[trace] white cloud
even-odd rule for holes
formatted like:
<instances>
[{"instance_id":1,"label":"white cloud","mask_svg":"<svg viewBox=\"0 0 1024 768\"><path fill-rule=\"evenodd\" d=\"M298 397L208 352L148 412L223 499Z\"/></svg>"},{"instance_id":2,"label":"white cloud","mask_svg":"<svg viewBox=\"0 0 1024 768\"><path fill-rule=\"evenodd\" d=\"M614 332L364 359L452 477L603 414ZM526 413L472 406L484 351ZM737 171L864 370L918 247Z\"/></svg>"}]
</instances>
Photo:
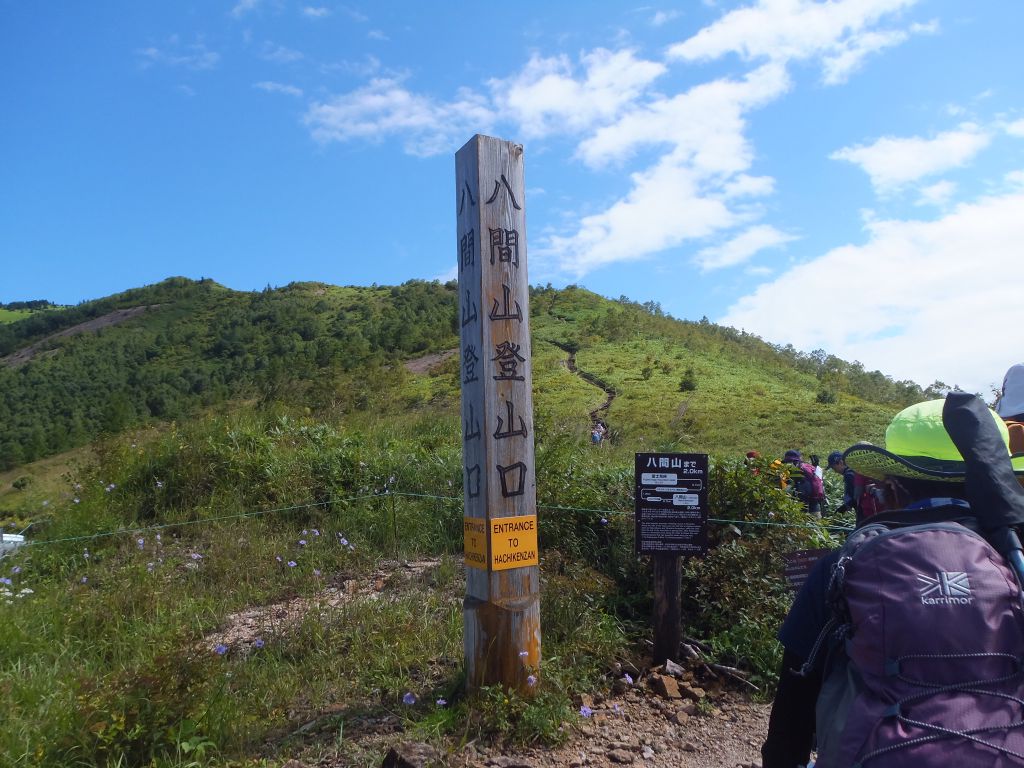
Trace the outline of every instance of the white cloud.
<instances>
[{"instance_id":1,"label":"white cloud","mask_svg":"<svg viewBox=\"0 0 1024 768\"><path fill-rule=\"evenodd\" d=\"M308 18L315 19L325 18L331 14L331 10L326 7L321 7L307 6L302 9L302 15Z\"/></svg>"},{"instance_id":2,"label":"white cloud","mask_svg":"<svg viewBox=\"0 0 1024 768\"><path fill-rule=\"evenodd\" d=\"M827 3L808 0L761 0L757 4L731 11L690 38L669 48L668 57L692 61L716 59L729 53L735 53L747 60L763 58L782 62L820 57L824 64L824 81L829 84L842 82L871 53L901 42L907 38L907 31L873 29L882 19L914 4L917 0L831 0ZM928 28L918 24L910 32L926 32Z\"/></svg>"},{"instance_id":3,"label":"white cloud","mask_svg":"<svg viewBox=\"0 0 1024 768\"><path fill-rule=\"evenodd\" d=\"M404 151L417 156L427 156L453 151L470 135L488 130L494 124L494 116L488 104L480 96L463 90L454 102L442 102L410 92L395 78L376 78L363 88L311 105L303 119L316 140L323 143L356 139L378 141L388 136L398 135L405 137Z\"/></svg>"},{"instance_id":4,"label":"white cloud","mask_svg":"<svg viewBox=\"0 0 1024 768\"><path fill-rule=\"evenodd\" d=\"M843 148L831 154L830 159L844 160L860 166L870 177L873 186L878 193L891 193L906 184L927 176L965 165L973 159L975 155L990 143L992 137L987 131L972 123L964 123L956 130L941 133L931 139L916 137L904 138L884 137L871 144Z\"/></svg>"},{"instance_id":5,"label":"white cloud","mask_svg":"<svg viewBox=\"0 0 1024 768\"><path fill-rule=\"evenodd\" d=\"M1024 191L963 204L936 221L876 221L866 225L869 241L861 246L848 245L833 249L816 260L788 270L785 276L763 284L734 304L720 321L779 343L791 343L801 349L823 348L844 359L862 361L866 367L927 385L937 379L975 391L986 391L1021 354L1013 339L1024 324L1024 304L1019 297L1019 281L1007 278L1020 273L1020 244L1024 239Z\"/></svg>"},{"instance_id":6,"label":"white cloud","mask_svg":"<svg viewBox=\"0 0 1024 768\"><path fill-rule=\"evenodd\" d=\"M269 81L262 81L253 84L253 87L271 93L278 93L297 97L301 97L303 93L302 89L295 86Z\"/></svg>"},{"instance_id":7,"label":"white cloud","mask_svg":"<svg viewBox=\"0 0 1024 768\"><path fill-rule=\"evenodd\" d=\"M523 136L527 138L543 136L555 132L581 132L614 119L625 106L635 101L647 86L667 70L661 63L637 59L633 50L610 51L603 48L581 55L582 76L577 80L571 60L565 55L548 58L533 56L520 72L506 79L491 79L488 83L497 107L502 114L518 123Z\"/></svg>"},{"instance_id":8,"label":"white cloud","mask_svg":"<svg viewBox=\"0 0 1024 768\"><path fill-rule=\"evenodd\" d=\"M1004 179L1011 187L1024 187L1024 170L1014 170L1005 174Z\"/></svg>"},{"instance_id":9,"label":"white cloud","mask_svg":"<svg viewBox=\"0 0 1024 768\"><path fill-rule=\"evenodd\" d=\"M772 180L746 175L754 154L744 135L744 113L777 97L790 86L783 66L768 63L739 80L720 80L702 84L671 98L664 98L634 109L614 124L601 128L579 145L578 154L589 164L594 166L625 157L646 144L664 148L664 155L651 168L631 175L632 190L603 212L582 218L574 234L548 236L533 253L580 278L592 269L615 262L637 260L695 238L702 238L750 221L750 215L731 210L726 203L736 195L763 194L771 188Z\"/></svg>"},{"instance_id":10,"label":"white cloud","mask_svg":"<svg viewBox=\"0 0 1024 768\"><path fill-rule=\"evenodd\" d=\"M282 46L268 41L264 43L260 56L265 60L281 63L291 63L303 59L304 55L299 51Z\"/></svg>"},{"instance_id":11,"label":"white cloud","mask_svg":"<svg viewBox=\"0 0 1024 768\"><path fill-rule=\"evenodd\" d=\"M584 217L573 235L566 237L555 235L542 242L535 252L543 260L554 259L561 269L580 276L600 266L616 262L636 260L689 239L704 237L738 223L739 219L722 201L702 195L699 175L693 170L664 157L654 168L632 174L633 189L623 198L601 213Z\"/></svg>"},{"instance_id":12,"label":"white cloud","mask_svg":"<svg viewBox=\"0 0 1024 768\"><path fill-rule=\"evenodd\" d=\"M723 186L723 196L727 199L742 197L750 197L765 196L773 194L775 189L775 178L764 176L755 177L744 174L740 174Z\"/></svg>"},{"instance_id":13,"label":"white cloud","mask_svg":"<svg viewBox=\"0 0 1024 768\"><path fill-rule=\"evenodd\" d=\"M208 70L216 67L220 59L220 53L208 50L204 44L200 42L181 48L176 37L171 37L167 48L160 48L153 46L136 50L136 55L140 57L140 61L143 67L159 64L172 67L183 67L193 70Z\"/></svg>"},{"instance_id":14,"label":"white cloud","mask_svg":"<svg viewBox=\"0 0 1024 768\"><path fill-rule=\"evenodd\" d=\"M340 10L344 13L349 16L349 18L358 23L365 23L369 21L369 16L354 8L346 6L341 6Z\"/></svg>"},{"instance_id":15,"label":"white cloud","mask_svg":"<svg viewBox=\"0 0 1024 768\"><path fill-rule=\"evenodd\" d=\"M626 158L643 146L660 146L671 150L680 160L684 158L708 172L733 173L747 169L753 154L745 139L743 112L774 100L788 89L790 83L783 66L767 64L749 73L741 80L718 80L698 85L688 91L669 98L662 98L628 111L614 123L600 128L579 145L577 153L588 165L595 167Z\"/></svg>"},{"instance_id":16,"label":"white cloud","mask_svg":"<svg viewBox=\"0 0 1024 768\"><path fill-rule=\"evenodd\" d=\"M236 18L240 18L255 9L259 4L260 0L239 0L231 11L231 15Z\"/></svg>"},{"instance_id":17,"label":"white cloud","mask_svg":"<svg viewBox=\"0 0 1024 768\"><path fill-rule=\"evenodd\" d=\"M656 27L662 26L672 20L681 16L682 12L678 10L673 10L669 11L657 11L651 19L651 24Z\"/></svg>"},{"instance_id":18,"label":"white cloud","mask_svg":"<svg viewBox=\"0 0 1024 768\"><path fill-rule=\"evenodd\" d=\"M823 82L828 85L834 85L844 83L854 71L858 69L866 57L885 48L892 47L905 41L908 37L907 33L900 31L886 31L882 32L867 32L837 43L834 51L823 57Z\"/></svg>"},{"instance_id":19,"label":"white cloud","mask_svg":"<svg viewBox=\"0 0 1024 768\"><path fill-rule=\"evenodd\" d=\"M1011 136L1024 138L1024 119L1020 119L1006 125L1005 131Z\"/></svg>"},{"instance_id":20,"label":"white cloud","mask_svg":"<svg viewBox=\"0 0 1024 768\"><path fill-rule=\"evenodd\" d=\"M367 34L367 38L379 41L389 41L390 39L382 30L376 29L372 29Z\"/></svg>"},{"instance_id":21,"label":"white cloud","mask_svg":"<svg viewBox=\"0 0 1024 768\"><path fill-rule=\"evenodd\" d=\"M323 73L330 73L341 72L364 78L368 78L381 72L382 67L380 59L375 56L367 54L363 59L358 61L350 60L344 60L339 62L323 64L319 67Z\"/></svg>"},{"instance_id":22,"label":"white cloud","mask_svg":"<svg viewBox=\"0 0 1024 768\"><path fill-rule=\"evenodd\" d=\"M956 184L948 180L943 180L931 185L924 187L920 190L920 196L917 205L932 205L940 207L944 207L948 204L956 190Z\"/></svg>"},{"instance_id":23,"label":"white cloud","mask_svg":"<svg viewBox=\"0 0 1024 768\"><path fill-rule=\"evenodd\" d=\"M695 261L703 272L729 267L747 262L760 251L781 246L796 239L796 237L782 232L770 225L757 225L750 228L722 245L706 248L698 252Z\"/></svg>"}]
</instances>

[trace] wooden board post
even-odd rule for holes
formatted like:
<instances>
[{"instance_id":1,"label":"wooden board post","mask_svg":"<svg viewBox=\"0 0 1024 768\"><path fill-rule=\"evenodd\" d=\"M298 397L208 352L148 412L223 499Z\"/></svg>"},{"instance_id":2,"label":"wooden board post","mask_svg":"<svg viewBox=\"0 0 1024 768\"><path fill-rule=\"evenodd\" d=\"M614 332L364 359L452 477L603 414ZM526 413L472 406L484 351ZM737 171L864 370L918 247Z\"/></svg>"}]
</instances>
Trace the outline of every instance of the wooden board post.
<instances>
[{"instance_id":1,"label":"wooden board post","mask_svg":"<svg viewBox=\"0 0 1024 768\"><path fill-rule=\"evenodd\" d=\"M652 556L653 572L654 611L653 616L653 665L662 665L669 659L677 661L682 636L680 592L681 586L681 559L679 555L671 554L656 554Z\"/></svg>"},{"instance_id":2,"label":"wooden board post","mask_svg":"<svg viewBox=\"0 0 1024 768\"><path fill-rule=\"evenodd\" d=\"M464 646L468 689L498 684L528 694L534 689L541 658L535 467L534 461L531 344L529 326L523 146L478 134L456 153L456 194L458 258L464 488L464 546L466 567L466 594L464 604Z\"/></svg>"}]
</instances>

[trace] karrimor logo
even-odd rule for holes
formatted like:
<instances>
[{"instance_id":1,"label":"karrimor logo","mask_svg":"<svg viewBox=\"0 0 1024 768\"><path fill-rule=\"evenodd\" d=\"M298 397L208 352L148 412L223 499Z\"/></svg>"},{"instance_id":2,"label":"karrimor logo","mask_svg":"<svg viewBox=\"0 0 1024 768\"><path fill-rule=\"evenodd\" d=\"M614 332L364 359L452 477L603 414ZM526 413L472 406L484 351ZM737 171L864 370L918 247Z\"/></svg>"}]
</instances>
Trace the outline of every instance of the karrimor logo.
<instances>
[{"instance_id":1,"label":"karrimor logo","mask_svg":"<svg viewBox=\"0 0 1024 768\"><path fill-rule=\"evenodd\" d=\"M929 605L951 604L970 605L973 601L968 574L964 572L937 572L934 578L917 574L917 578L924 586L919 588L921 603Z\"/></svg>"}]
</instances>

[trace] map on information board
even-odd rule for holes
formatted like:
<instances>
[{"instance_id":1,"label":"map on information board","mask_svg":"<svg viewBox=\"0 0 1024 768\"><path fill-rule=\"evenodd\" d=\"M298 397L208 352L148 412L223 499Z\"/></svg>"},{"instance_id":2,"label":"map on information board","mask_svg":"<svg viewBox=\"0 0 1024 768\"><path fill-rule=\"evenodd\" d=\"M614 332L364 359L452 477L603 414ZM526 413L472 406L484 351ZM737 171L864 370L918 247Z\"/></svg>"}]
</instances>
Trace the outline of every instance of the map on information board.
<instances>
[{"instance_id":1,"label":"map on information board","mask_svg":"<svg viewBox=\"0 0 1024 768\"><path fill-rule=\"evenodd\" d=\"M635 454L635 540L637 554L703 555L707 550L707 506L708 454L650 453Z\"/></svg>"}]
</instances>

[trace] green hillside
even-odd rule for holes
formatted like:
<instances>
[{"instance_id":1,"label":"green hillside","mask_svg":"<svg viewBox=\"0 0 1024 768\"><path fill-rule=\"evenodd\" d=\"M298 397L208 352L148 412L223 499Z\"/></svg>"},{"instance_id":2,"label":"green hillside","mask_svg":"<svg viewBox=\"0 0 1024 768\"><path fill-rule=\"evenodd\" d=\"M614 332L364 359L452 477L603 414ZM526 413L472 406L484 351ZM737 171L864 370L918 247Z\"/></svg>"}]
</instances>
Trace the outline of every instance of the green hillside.
<instances>
[{"instance_id":1,"label":"green hillside","mask_svg":"<svg viewBox=\"0 0 1024 768\"><path fill-rule=\"evenodd\" d=\"M176 278L61 311L43 313L0 327L0 420L6 426L0 438L0 470L84 444L99 434L112 434L130 426L185 417L200 408L239 398L277 398L298 381L310 387L323 378L381 365L398 358L440 346L453 346L455 288L417 281L395 288L342 288L312 284L294 284L282 289L251 293L233 292L211 282Z\"/></svg>"},{"instance_id":2,"label":"green hillside","mask_svg":"<svg viewBox=\"0 0 1024 768\"><path fill-rule=\"evenodd\" d=\"M456 285L414 281L400 286L364 288L301 284L254 293L233 292L208 280L173 279L67 309L40 312L0 326L0 471L88 443L98 434L113 434L130 427L185 418L205 408L239 400L282 400L314 408L366 409L382 380L390 388L408 388L405 405L426 397L457 398L453 374L448 388L403 380L395 365L406 359L456 346ZM712 324L679 321L664 317L656 307L606 300L579 288L534 290L532 311L538 407L566 423L587 424L587 411L599 405L604 395L564 369L565 350L577 350L577 365L620 393L609 411L618 439L637 445L699 446L711 452L732 452L756 444L775 450L789 444L819 451L858 437L875 437L886 412L923 396L920 388L824 355L806 356Z\"/></svg>"},{"instance_id":3,"label":"green hillside","mask_svg":"<svg viewBox=\"0 0 1024 768\"><path fill-rule=\"evenodd\" d=\"M385 741L359 736L361 722L390 722L398 738L427 740L449 753L472 741L495 744L557 744L579 718L573 694L608 692L614 670L643 666L653 600L648 562L632 552L633 452L653 449L710 452L711 551L683 568L684 622L712 659L738 669L768 696L780 655L774 634L791 598L781 577L783 554L797 549L835 545L850 515L810 520L780 486L769 460L789 446L821 454L864 438L878 441L889 416L923 391L822 354L803 355L714 324L666 318L656 306L607 300L580 288L531 290L543 657L532 696L488 689L469 696L462 685L462 475L455 285L417 282L395 287L347 288L305 283L252 294L177 278L74 308L42 313L0 328L0 415L8 468L0 473L0 527L27 535L29 543L0 562L0 686L5 702L0 764L16 766L282 766L290 756L333 765L380 765ZM610 428L609 444L593 448L587 434L595 412ZM752 447L766 456L754 474L741 458ZM834 500L841 481L828 472L825 481Z\"/></svg>"}]
</instances>

